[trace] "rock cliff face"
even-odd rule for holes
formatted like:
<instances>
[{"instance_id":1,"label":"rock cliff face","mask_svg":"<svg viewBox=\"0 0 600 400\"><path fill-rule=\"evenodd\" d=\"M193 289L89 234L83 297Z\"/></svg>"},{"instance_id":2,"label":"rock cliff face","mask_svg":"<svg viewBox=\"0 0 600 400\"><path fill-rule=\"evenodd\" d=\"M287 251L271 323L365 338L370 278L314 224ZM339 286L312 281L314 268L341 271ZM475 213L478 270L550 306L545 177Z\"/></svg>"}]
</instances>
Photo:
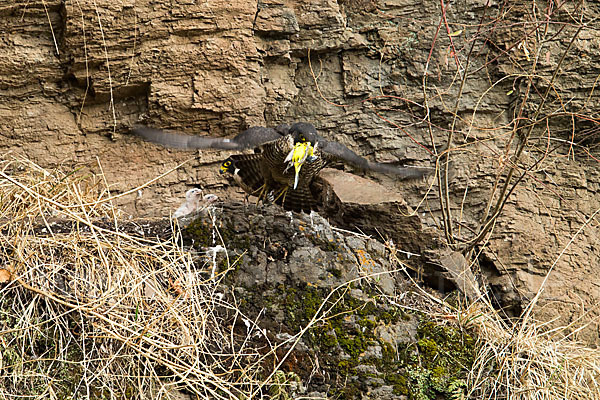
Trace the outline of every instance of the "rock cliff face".
<instances>
[{"instance_id":1,"label":"rock cliff face","mask_svg":"<svg viewBox=\"0 0 600 400\"><path fill-rule=\"evenodd\" d=\"M337 140L373 160L430 166L451 137L448 191L442 179L441 197L447 210L442 212L438 182L397 182L387 176L368 174L392 192L400 192L409 205L419 210L420 224L440 232L442 217L451 211L452 235L458 243L472 239L480 229L488 207L503 197L492 191L503 186L512 165L519 168L508 177L511 184L522 178L507 198L489 234L466 256L479 256L473 270L484 275L498 301L518 315L544 283L536 315L546 320L561 316L556 323L584 323L596 320L600 281L595 270L600 250L595 213L600 206L597 143L597 69L600 47L595 20L584 26L600 11L598 3L550 2L446 1L255 1L58 1L33 2L1 0L0 25L4 34L0 46L0 150L22 152L43 166L66 165L103 170L115 193L124 192L190 159L188 163L151 186L122 198L123 206L136 216L165 215L176 208L188 188L198 184L224 198L241 199L240 193L215 172L217 163L228 153L213 151L190 153L160 149L128 134L129 126L141 120L150 125L206 135L230 136L251 125L270 125L301 120L313 122L324 136ZM594 322L577 334L587 342L599 342L598 325ZM372 227L388 223L370 214Z\"/></svg>"}]
</instances>

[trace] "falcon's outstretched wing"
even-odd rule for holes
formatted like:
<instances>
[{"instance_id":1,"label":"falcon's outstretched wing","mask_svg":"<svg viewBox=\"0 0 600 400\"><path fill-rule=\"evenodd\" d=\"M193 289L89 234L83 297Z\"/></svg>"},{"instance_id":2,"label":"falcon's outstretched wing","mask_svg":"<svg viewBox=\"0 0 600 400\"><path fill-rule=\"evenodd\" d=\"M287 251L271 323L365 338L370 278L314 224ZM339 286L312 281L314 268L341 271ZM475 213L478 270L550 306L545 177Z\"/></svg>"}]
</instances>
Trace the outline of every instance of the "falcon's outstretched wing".
<instances>
[{"instance_id":1,"label":"falcon's outstretched wing","mask_svg":"<svg viewBox=\"0 0 600 400\"><path fill-rule=\"evenodd\" d=\"M247 129L236 136L232 139L222 138L215 138L203 136L194 136L178 133L174 133L158 129L150 128L145 126L137 125L131 131L149 141L160 144L166 147L184 149L198 149L209 148L231 150L240 150L256 147L270 141L278 139L289 130L289 126L285 125L281 125L276 128L254 127Z\"/></svg>"},{"instance_id":2,"label":"falcon's outstretched wing","mask_svg":"<svg viewBox=\"0 0 600 400\"><path fill-rule=\"evenodd\" d=\"M290 129L290 134L293 135L295 140L300 142L309 141L314 145L318 142L322 152L328 163L339 161L351 164L363 169L384 173L397 175L406 178L419 178L433 171L425 168L407 167L401 167L391 164L387 164L372 162L360 156L347 147L337 142L327 140L320 136L313 125L309 123L295 123Z\"/></svg>"}]
</instances>

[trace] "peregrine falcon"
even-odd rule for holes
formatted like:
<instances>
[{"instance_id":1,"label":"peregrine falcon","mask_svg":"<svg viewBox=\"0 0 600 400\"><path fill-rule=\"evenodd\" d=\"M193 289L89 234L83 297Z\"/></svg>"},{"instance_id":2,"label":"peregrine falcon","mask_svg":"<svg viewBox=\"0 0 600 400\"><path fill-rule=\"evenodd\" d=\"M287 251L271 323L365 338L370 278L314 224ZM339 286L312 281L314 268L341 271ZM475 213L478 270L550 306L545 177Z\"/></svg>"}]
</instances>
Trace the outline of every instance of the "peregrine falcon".
<instances>
[{"instance_id":1,"label":"peregrine falcon","mask_svg":"<svg viewBox=\"0 0 600 400\"><path fill-rule=\"evenodd\" d=\"M327 140L320 136L312 124L300 122L289 126L284 124L274 128L254 127L244 131L231 139L201 137L170 133L160 130L137 126L132 131L148 140L165 146L188 149L207 148L238 150L253 148L255 154L242 154L232 155L221 164L221 173L231 173L235 182L248 194L258 197L261 202L271 201L281 205L286 209L296 211L309 211L316 208L316 201L310 190L310 184L322 169L334 162L350 163L362 169L397 175L402 178L419 178L430 172L430 169L402 167L369 161L339 143Z\"/></svg>"},{"instance_id":2,"label":"peregrine falcon","mask_svg":"<svg viewBox=\"0 0 600 400\"><path fill-rule=\"evenodd\" d=\"M152 142L160 144L166 147L185 149L196 149L209 148L231 150L240 150L253 148L258 152L261 145L279 139L288 134L294 138L294 143L303 142L310 142L313 147L318 143L322 153L340 161L354 165L362 169L396 175L402 178L418 178L430 173L432 169L412 167L400 167L392 164L372 162L360 156L345 146L337 142L327 140L318 134L315 127L311 123L299 122L292 125L282 124L274 128L258 127L251 127L231 139L223 138L214 138L202 136L193 136L156 129L138 125L133 127L132 132Z\"/></svg>"},{"instance_id":3,"label":"peregrine falcon","mask_svg":"<svg viewBox=\"0 0 600 400\"><path fill-rule=\"evenodd\" d=\"M282 206L286 209L296 211L310 211L311 208L315 208L315 201L310 191L309 185L316 174L321 168L314 168L318 165L319 155L318 151L309 143L295 143L292 135L286 135L277 140L266 143L256 148L256 154L246 154L232 155L222 163L220 169L222 174L226 172L232 174L234 181L247 193L266 203L273 202Z\"/></svg>"}]
</instances>

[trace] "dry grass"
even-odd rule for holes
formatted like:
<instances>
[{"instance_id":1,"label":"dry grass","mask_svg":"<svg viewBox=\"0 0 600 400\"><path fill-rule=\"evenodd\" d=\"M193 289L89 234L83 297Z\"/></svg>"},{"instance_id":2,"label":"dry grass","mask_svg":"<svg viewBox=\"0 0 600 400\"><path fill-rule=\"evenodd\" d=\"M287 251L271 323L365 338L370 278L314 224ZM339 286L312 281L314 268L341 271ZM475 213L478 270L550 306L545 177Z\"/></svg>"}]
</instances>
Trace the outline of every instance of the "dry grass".
<instances>
[{"instance_id":1,"label":"dry grass","mask_svg":"<svg viewBox=\"0 0 600 400\"><path fill-rule=\"evenodd\" d=\"M482 345L469 377L467 398L492 399L553 400L557 399L585 400L600 399L600 350L590 348L571 339L576 327L572 326L551 329L526 317L513 325L508 323L484 301L470 306L460 316L466 327L477 334Z\"/></svg>"},{"instance_id":2,"label":"dry grass","mask_svg":"<svg viewBox=\"0 0 600 400\"><path fill-rule=\"evenodd\" d=\"M555 326L554 321L543 323L535 320L531 315L536 303L532 302L520 318L513 320L508 319L495 309L486 295L481 295L477 301L456 306L452 306L422 289L418 288L423 298L427 298L430 304L437 304L427 310L419 305L419 311L428 315L441 324L450 323L463 329L478 338L478 354L466 377L466 390L461 399L494 400L587 400L600 399L600 349L590 347L573 339L579 332L588 326L575 323L566 326ZM398 265L403 264L391 253ZM397 304L401 301L391 299L392 304Z\"/></svg>"},{"instance_id":3,"label":"dry grass","mask_svg":"<svg viewBox=\"0 0 600 400\"><path fill-rule=\"evenodd\" d=\"M0 160L0 266L11 273L11 281L0 286L0 399L25 398L64 398L76 392L85 397L120 398L172 398L174 388L183 388L201 398L222 399L246 398L264 383L258 378L265 355L271 348L256 349L250 346L249 335L256 335L255 325L239 313L231 294L218 293L219 274L215 279L195 266L191 255L175 240L153 240L119 230L118 212L111 204L109 191L100 176L77 178L58 171L49 172L24 159ZM241 333L233 327L246 324L248 328Z\"/></svg>"}]
</instances>

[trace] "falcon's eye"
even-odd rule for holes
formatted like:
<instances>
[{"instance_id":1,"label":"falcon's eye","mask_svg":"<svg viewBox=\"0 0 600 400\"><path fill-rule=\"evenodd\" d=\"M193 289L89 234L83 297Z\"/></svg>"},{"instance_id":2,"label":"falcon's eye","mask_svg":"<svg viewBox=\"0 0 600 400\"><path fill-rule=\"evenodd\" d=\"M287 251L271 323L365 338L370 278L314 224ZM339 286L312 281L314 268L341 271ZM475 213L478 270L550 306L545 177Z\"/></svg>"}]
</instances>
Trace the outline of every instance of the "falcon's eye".
<instances>
[{"instance_id":1,"label":"falcon's eye","mask_svg":"<svg viewBox=\"0 0 600 400\"><path fill-rule=\"evenodd\" d=\"M302 142L306 142L306 138L302 133L299 137L300 141Z\"/></svg>"},{"instance_id":2,"label":"falcon's eye","mask_svg":"<svg viewBox=\"0 0 600 400\"><path fill-rule=\"evenodd\" d=\"M229 167L231 165L231 161L227 161L222 164L226 167Z\"/></svg>"}]
</instances>

